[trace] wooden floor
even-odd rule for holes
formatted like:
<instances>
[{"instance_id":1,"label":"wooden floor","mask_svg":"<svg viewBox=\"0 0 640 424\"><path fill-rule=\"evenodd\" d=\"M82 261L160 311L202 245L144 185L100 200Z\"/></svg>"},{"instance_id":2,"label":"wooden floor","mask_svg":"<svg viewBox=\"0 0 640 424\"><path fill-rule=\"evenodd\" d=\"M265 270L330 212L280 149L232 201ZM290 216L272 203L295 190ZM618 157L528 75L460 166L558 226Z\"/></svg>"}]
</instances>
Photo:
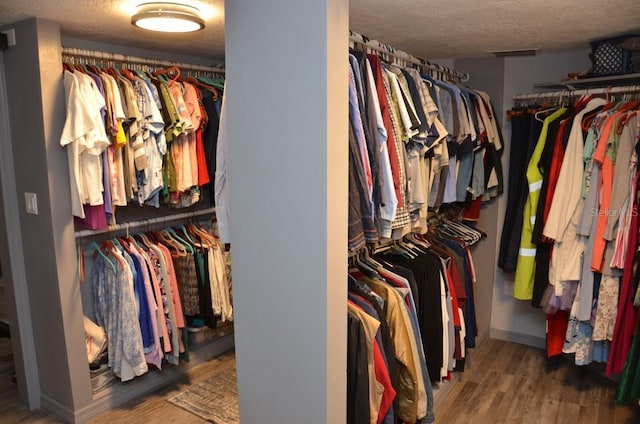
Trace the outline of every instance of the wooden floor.
<instances>
[{"instance_id":1,"label":"wooden floor","mask_svg":"<svg viewBox=\"0 0 640 424\"><path fill-rule=\"evenodd\" d=\"M637 404L620 406L614 404L616 384L593 370L576 366L566 357L558 357L548 361L543 351L523 345L488 339L472 352L462 377L443 402L436 406L436 423L469 423L484 424L488 423L583 424L640 424L640 414Z\"/></svg>"},{"instance_id":2,"label":"wooden floor","mask_svg":"<svg viewBox=\"0 0 640 424\"><path fill-rule=\"evenodd\" d=\"M542 424L560 423L621 424L640 423L640 416L637 405L618 406L613 403L615 384L589 369L578 368L565 359L548 362L543 351L523 345L488 339L470 353L466 369L459 381L449 384L447 397L436 402L436 423L457 424L531 423ZM117 423L122 424L133 423L138 424L158 422L188 424L204 423L205 421L167 402L167 398L187 388L190 383L196 383L235 365L234 355L229 353L190 370L183 381L108 412L89 422L96 424ZM1 363L6 351L6 338L0 340L0 423L61 423L58 419L42 412L29 412L17 402L15 384L9 382L9 376Z\"/></svg>"},{"instance_id":3,"label":"wooden floor","mask_svg":"<svg viewBox=\"0 0 640 424\"><path fill-rule=\"evenodd\" d=\"M5 288L2 280L2 276L0 274L0 320L8 320L8 309L6 296L5 292Z\"/></svg>"}]
</instances>

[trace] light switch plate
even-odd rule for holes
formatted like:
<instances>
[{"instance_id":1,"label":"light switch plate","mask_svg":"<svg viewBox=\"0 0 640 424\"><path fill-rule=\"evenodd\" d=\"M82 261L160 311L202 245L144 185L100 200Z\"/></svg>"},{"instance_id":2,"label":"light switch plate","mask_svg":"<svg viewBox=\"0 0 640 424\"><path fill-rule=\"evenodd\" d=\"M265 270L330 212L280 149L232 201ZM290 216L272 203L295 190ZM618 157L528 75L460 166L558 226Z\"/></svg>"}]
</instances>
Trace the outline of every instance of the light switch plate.
<instances>
[{"instance_id":1,"label":"light switch plate","mask_svg":"<svg viewBox=\"0 0 640 424\"><path fill-rule=\"evenodd\" d=\"M16 44L16 40L15 29L11 29L0 31L0 32L6 35L7 37L7 44L9 47L17 45Z\"/></svg>"},{"instance_id":2,"label":"light switch plate","mask_svg":"<svg viewBox=\"0 0 640 424\"><path fill-rule=\"evenodd\" d=\"M25 199L26 213L31 214L37 215L38 213L37 197L36 193L32 193L26 192L24 193Z\"/></svg>"}]
</instances>

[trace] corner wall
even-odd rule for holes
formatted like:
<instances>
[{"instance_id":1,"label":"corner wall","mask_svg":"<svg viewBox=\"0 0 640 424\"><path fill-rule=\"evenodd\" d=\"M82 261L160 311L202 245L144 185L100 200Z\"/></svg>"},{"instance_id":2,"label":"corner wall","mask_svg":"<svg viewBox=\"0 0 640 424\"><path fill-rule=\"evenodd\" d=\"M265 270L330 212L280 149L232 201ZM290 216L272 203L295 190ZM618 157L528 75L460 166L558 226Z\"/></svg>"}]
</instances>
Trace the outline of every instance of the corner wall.
<instances>
[{"instance_id":1,"label":"corner wall","mask_svg":"<svg viewBox=\"0 0 640 424\"><path fill-rule=\"evenodd\" d=\"M461 59L455 60L455 69L471 74L470 86L487 92L491 95L496 111L501 117L501 123L505 144L502 160L505 182L505 194L484 208L481 215L481 225L489 231L495 231L487 244L487 248L476 252L477 256L476 262L479 276L488 277L493 274L493 294L491 304L490 337L507 340L544 348L546 339L545 328L545 317L541 310L531 307L529 302L520 301L513 298L513 274L504 272L497 267L497 256L507 203L508 171L511 142L511 124L506 118L506 111L513 106L513 98L516 94L534 92L533 84L542 82L559 81L570 72L582 71L590 67L589 50L580 50L539 54L535 56L520 57ZM486 306L483 301L481 308L484 312Z\"/></svg>"},{"instance_id":2,"label":"corner wall","mask_svg":"<svg viewBox=\"0 0 640 424\"><path fill-rule=\"evenodd\" d=\"M497 252L493 247L499 238L497 225L498 205L498 199L492 199L491 201L483 203L478 226L487 233L487 238L482 240L476 245L472 249L476 271L476 282L474 294L478 332L479 337L485 335L491 326L491 318L493 291L495 276L495 267L487 264L496 264ZM485 58L481 59L474 59L456 60L453 68L459 71L470 72L471 80L467 83L470 87L484 91L490 95L498 116L503 116L502 106L504 71L504 59L494 58Z\"/></svg>"},{"instance_id":3,"label":"corner wall","mask_svg":"<svg viewBox=\"0 0 640 424\"><path fill-rule=\"evenodd\" d=\"M10 206L18 211L26 270L26 289L30 305L32 327L37 361L26 366L38 369L42 406L70 420L73 410L87 405L92 401L91 387L86 367L77 366L87 361L82 318L82 312L77 274L74 231L70 208L70 194L66 153L59 143L65 112L60 45L60 29L58 23L40 19L30 19L10 25L15 29L17 44L4 53L13 157L16 197ZM25 191L37 194L38 211L36 215L26 213L24 198Z\"/></svg>"}]
</instances>

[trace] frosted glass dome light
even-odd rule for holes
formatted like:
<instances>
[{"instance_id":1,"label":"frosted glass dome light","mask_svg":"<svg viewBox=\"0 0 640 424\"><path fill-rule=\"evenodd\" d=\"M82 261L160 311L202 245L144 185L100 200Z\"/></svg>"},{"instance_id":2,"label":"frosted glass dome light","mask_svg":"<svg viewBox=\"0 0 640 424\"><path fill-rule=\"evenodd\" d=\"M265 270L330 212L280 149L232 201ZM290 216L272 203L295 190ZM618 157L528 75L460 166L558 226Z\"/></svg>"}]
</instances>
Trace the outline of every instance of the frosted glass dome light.
<instances>
[{"instance_id":1,"label":"frosted glass dome light","mask_svg":"<svg viewBox=\"0 0 640 424\"><path fill-rule=\"evenodd\" d=\"M140 28L153 31L177 33L192 32L203 29L205 26L204 20L199 16L199 9L193 6L170 2L146 2L137 6L136 12L131 19L131 23Z\"/></svg>"}]
</instances>

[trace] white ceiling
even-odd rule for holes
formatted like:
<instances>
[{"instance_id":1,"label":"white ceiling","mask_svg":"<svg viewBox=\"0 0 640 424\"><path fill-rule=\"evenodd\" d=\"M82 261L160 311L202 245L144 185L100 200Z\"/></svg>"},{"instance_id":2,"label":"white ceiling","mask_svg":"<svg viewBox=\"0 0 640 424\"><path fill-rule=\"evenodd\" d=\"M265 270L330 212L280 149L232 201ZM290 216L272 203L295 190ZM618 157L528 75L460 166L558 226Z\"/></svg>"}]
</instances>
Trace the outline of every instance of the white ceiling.
<instances>
[{"instance_id":1,"label":"white ceiling","mask_svg":"<svg viewBox=\"0 0 640 424\"><path fill-rule=\"evenodd\" d=\"M487 52L529 49L549 50L587 48L590 40L633 30L640 30L640 0L429 0L350 0L350 29L417 56L429 59L486 56ZM0 0L0 25L36 16L59 22L64 36L99 42L163 50L170 52L215 58L222 58L224 54L224 0L192 1L199 4L208 16L206 30L188 35L172 35L152 34L133 27L127 11L143 0Z\"/></svg>"}]
</instances>

